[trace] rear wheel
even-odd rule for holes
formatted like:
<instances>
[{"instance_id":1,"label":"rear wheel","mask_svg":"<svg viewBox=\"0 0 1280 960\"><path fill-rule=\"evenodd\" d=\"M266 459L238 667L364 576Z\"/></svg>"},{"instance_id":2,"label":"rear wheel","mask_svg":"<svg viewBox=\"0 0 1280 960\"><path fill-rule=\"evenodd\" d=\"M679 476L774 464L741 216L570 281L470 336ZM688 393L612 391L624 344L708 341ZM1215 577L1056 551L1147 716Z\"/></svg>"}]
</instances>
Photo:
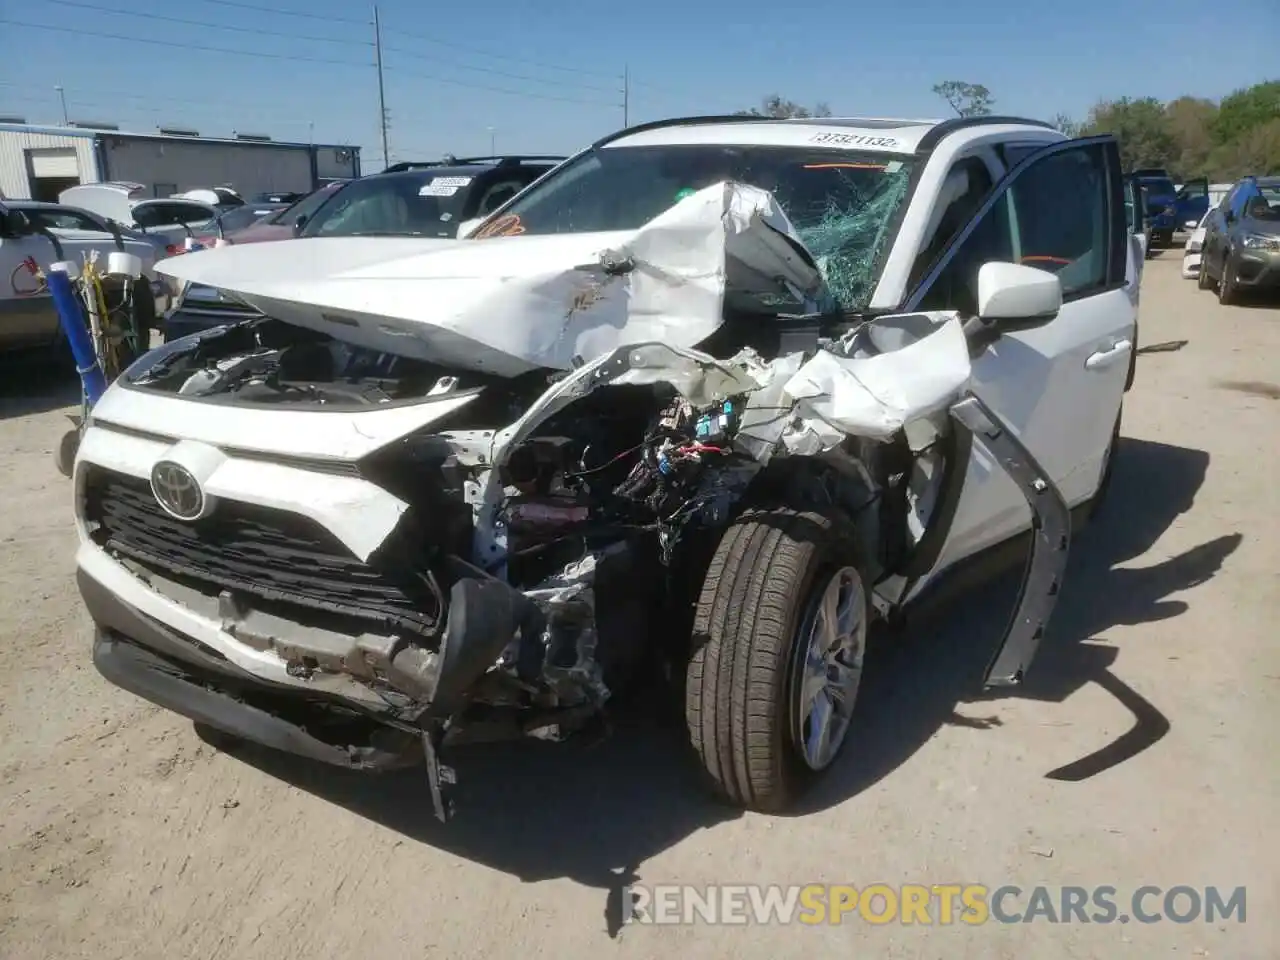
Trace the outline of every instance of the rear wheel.
<instances>
[{"instance_id":1,"label":"rear wheel","mask_svg":"<svg viewBox=\"0 0 1280 960\"><path fill-rule=\"evenodd\" d=\"M728 530L711 561L697 607L694 628L695 648L687 669L686 722L693 747L719 795L735 804L764 812L785 809L816 774L832 766L846 740L861 678L868 623L867 589L860 569L839 553L835 519L819 513L772 510L749 512Z\"/></svg>"}]
</instances>

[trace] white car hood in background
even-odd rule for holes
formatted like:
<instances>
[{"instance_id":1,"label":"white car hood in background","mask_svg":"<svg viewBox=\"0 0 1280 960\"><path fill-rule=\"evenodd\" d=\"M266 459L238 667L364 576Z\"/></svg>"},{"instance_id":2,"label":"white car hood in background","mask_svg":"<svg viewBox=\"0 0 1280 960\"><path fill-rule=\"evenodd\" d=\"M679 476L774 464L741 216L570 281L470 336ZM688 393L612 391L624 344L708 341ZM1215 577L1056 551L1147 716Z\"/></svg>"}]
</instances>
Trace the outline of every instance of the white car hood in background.
<instances>
[{"instance_id":1,"label":"white car hood in background","mask_svg":"<svg viewBox=\"0 0 1280 960\"><path fill-rule=\"evenodd\" d=\"M163 260L157 268L168 276L225 290L270 316L373 349L511 377L535 368L565 369L628 344L655 341L688 348L703 342L721 326L726 292L781 294L815 301L824 290L821 274L771 194L742 184L720 183L696 192L634 231L444 241L408 238L319 238L229 247Z\"/></svg>"}]
</instances>

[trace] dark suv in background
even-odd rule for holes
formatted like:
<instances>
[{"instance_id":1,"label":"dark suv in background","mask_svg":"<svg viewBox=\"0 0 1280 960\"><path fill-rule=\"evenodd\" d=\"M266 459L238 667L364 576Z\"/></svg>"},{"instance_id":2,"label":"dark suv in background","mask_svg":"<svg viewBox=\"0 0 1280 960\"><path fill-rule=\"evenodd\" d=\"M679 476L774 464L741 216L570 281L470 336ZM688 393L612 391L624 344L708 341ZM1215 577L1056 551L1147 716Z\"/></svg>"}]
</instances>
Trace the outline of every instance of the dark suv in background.
<instances>
[{"instance_id":1,"label":"dark suv in background","mask_svg":"<svg viewBox=\"0 0 1280 960\"><path fill-rule=\"evenodd\" d=\"M1234 303L1239 293L1249 291L1280 291L1280 177L1260 177L1248 176L1237 182L1206 220L1198 285L1202 289L1217 288L1220 303Z\"/></svg>"},{"instance_id":2,"label":"dark suv in background","mask_svg":"<svg viewBox=\"0 0 1280 960\"><path fill-rule=\"evenodd\" d=\"M506 157L450 158L437 162L407 162L391 165L383 173L364 177L350 184L337 198L317 211L299 232L299 236L418 236L442 239L454 239L461 223L488 215L566 158L557 156L510 156Z\"/></svg>"},{"instance_id":3,"label":"dark suv in background","mask_svg":"<svg viewBox=\"0 0 1280 960\"><path fill-rule=\"evenodd\" d=\"M436 162L407 162L394 164L385 171L324 188L285 211L228 238L234 243L288 237L344 237L349 236L455 238L462 223L486 216L565 159L558 156L507 156L503 157L449 158ZM257 311L210 287L190 287L186 292L179 308L163 322L166 341L218 325L258 316ZM269 236L255 236L268 230L280 231Z\"/></svg>"}]
</instances>

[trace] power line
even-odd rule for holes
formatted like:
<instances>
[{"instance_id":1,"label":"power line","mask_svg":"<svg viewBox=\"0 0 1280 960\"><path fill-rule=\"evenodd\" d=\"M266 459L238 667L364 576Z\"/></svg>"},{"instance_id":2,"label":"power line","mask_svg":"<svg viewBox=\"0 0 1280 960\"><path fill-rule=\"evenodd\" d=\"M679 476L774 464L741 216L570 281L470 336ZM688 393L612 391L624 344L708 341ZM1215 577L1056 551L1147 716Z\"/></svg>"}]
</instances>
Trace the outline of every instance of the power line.
<instances>
[{"instance_id":1,"label":"power line","mask_svg":"<svg viewBox=\"0 0 1280 960\"><path fill-rule=\"evenodd\" d=\"M359 41L346 38L331 38L297 34L289 32L268 30L219 24L148 13L144 14L99 5L80 2L76 0L46 0L54 4L111 14L131 17L148 20L162 21L181 25L223 30L235 32L281 37L298 40L364 46L372 46L372 41Z\"/></svg>"},{"instance_id":2,"label":"power line","mask_svg":"<svg viewBox=\"0 0 1280 960\"><path fill-rule=\"evenodd\" d=\"M384 50L422 60L464 70L468 70L511 79L610 93L621 92L614 89L578 83L574 81L553 80L540 78L488 68L469 65L449 60L441 60L399 48L384 45Z\"/></svg>"},{"instance_id":3,"label":"power line","mask_svg":"<svg viewBox=\"0 0 1280 960\"><path fill-rule=\"evenodd\" d=\"M454 80L439 76L404 70L400 68L387 67L390 72L446 84L515 96L562 102L617 108L618 104L605 101L566 97L501 88Z\"/></svg>"},{"instance_id":4,"label":"power line","mask_svg":"<svg viewBox=\"0 0 1280 960\"><path fill-rule=\"evenodd\" d=\"M92 38L96 40L106 39L176 48L285 61L305 62L366 68L373 64L354 61L238 50L230 48L200 45L106 33L94 31ZM87 36L81 29L29 23L4 19L0 19L0 23L20 27Z\"/></svg>"},{"instance_id":5,"label":"power line","mask_svg":"<svg viewBox=\"0 0 1280 960\"><path fill-rule=\"evenodd\" d=\"M103 89L93 85L91 94L146 102L157 101L168 102L180 105L208 108L221 107L245 108L252 109L262 107L261 101L250 103L229 102L220 97L215 100L194 100L187 98L178 98L159 95ZM9 81L0 81L0 85L13 87L31 92L52 90L52 87L33 84L20 84ZM67 93L71 97L74 88L64 85ZM325 104L332 103L330 99L326 98ZM52 100L53 94L49 93L48 97Z\"/></svg>"},{"instance_id":6,"label":"power line","mask_svg":"<svg viewBox=\"0 0 1280 960\"><path fill-rule=\"evenodd\" d=\"M511 56L507 53L498 53L455 43L428 36L401 31L396 31L397 36L408 39L413 39L485 57L552 70L583 75L617 79L619 75L600 71L587 70Z\"/></svg>"},{"instance_id":7,"label":"power line","mask_svg":"<svg viewBox=\"0 0 1280 960\"><path fill-rule=\"evenodd\" d=\"M270 13L278 15L338 23L355 24L367 27L371 25L370 21L359 19L317 14L306 12L269 7L253 3L235 2L235 0L198 0L201 2L260 13Z\"/></svg>"}]
</instances>

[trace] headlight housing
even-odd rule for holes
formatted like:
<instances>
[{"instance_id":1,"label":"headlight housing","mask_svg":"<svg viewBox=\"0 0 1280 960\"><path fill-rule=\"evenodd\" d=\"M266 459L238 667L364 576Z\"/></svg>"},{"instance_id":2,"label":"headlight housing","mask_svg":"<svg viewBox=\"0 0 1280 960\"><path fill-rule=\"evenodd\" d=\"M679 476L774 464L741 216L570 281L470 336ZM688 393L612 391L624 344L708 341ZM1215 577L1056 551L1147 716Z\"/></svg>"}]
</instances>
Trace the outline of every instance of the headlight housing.
<instances>
[{"instance_id":1,"label":"headlight housing","mask_svg":"<svg viewBox=\"0 0 1280 960\"><path fill-rule=\"evenodd\" d=\"M1247 233L1243 235L1240 242L1243 247L1247 249L1262 250L1280 250L1280 237L1267 236L1258 234Z\"/></svg>"}]
</instances>

